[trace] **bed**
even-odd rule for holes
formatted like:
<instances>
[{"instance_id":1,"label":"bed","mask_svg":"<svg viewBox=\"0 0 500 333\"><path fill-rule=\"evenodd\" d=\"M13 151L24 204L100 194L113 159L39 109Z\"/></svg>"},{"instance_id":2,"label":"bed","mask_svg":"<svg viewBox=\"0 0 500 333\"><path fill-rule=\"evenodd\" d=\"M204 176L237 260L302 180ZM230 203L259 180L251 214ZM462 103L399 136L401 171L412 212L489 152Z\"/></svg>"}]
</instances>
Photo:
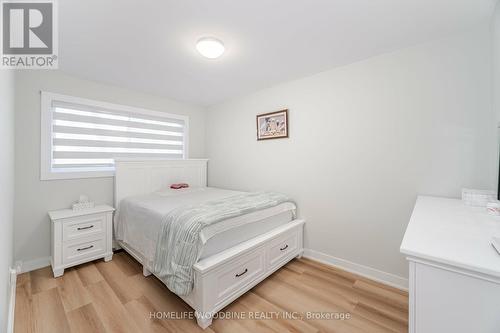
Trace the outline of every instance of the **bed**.
<instances>
[{"instance_id":1,"label":"bed","mask_svg":"<svg viewBox=\"0 0 500 333\"><path fill-rule=\"evenodd\" d=\"M198 325L204 329L211 324L213 315L295 257L303 255L303 231L304 221L294 218L294 205L287 201L274 206L224 220L216 225L206 226L200 233L203 244L199 258L192 268L194 276L192 288L188 294L179 296L195 310ZM154 272L154 258L163 216L180 206L233 197L243 192L207 187L207 160L190 160L117 160L115 182L115 238L119 245L143 265L143 274L147 276ZM177 190L169 189L167 184L183 182L190 184L189 188Z\"/></svg>"}]
</instances>

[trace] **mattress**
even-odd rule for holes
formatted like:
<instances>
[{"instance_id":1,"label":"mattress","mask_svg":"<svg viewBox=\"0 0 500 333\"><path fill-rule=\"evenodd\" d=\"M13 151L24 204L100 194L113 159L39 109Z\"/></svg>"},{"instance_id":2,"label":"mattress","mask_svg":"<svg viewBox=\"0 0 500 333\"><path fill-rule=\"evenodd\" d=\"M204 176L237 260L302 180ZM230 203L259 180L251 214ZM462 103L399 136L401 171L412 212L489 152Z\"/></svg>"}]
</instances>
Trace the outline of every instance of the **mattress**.
<instances>
[{"instance_id":1,"label":"mattress","mask_svg":"<svg viewBox=\"0 0 500 333\"><path fill-rule=\"evenodd\" d=\"M199 203L204 201L220 199L242 193L243 192L206 187L204 188L192 188L176 190L167 189L147 195L127 198L122 201L115 217L114 225L116 239L125 243L141 254L148 262L148 264L152 264L156 249L157 238L161 228L163 217L172 210L180 206ZM293 220L293 210L295 206L291 203L284 203L277 206L225 220L217 225L211 225L202 230L200 239L204 244L200 259L208 257L264 233Z\"/></svg>"}]
</instances>

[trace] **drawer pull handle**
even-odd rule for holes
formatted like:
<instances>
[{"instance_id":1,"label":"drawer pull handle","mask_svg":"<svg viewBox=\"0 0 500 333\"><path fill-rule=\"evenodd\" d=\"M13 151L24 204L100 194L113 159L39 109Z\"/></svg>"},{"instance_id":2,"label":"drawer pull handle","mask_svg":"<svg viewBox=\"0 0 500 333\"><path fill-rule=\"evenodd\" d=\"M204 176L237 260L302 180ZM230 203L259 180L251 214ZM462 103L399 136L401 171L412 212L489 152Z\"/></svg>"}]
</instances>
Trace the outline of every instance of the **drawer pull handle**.
<instances>
[{"instance_id":1,"label":"drawer pull handle","mask_svg":"<svg viewBox=\"0 0 500 333\"><path fill-rule=\"evenodd\" d=\"M83 248L78 248L77 251L82 251L90 249L94 247L95 246L91 245Z\"/></svg>"},{"instance_id":2,"label":"drawer pull handle","mask_svg":"<svg viewBox=\"0 0 500 333\"><path fill-rule=\"evenodd\" d=\"M280 251L284 251L285 250L289 247L287 243L283 248L280 248Z\"/></svg>"},{"instance_id":3,"label":"drawer pull handle","mask_svg":"<svg viewBox=\"0 0 500 333\"><path fill-rule=\"evenodd\" d=\"M245 269L242 273L236 274L235 277L240 277L247 273L248 271L248 269Z\"/></svg>"},{"instance_id":4,"label":"drawer pull handle","mask_svg":"<svg viewBox=\"0 0 500 333\"><path fill-rule=\"evenodd\" d=\"M83 230L90 229L94 227L94 225L90 225L92 226L83 227L79 227L76 229L80 231L81 230Z\"/></svg>"}]
</instances>

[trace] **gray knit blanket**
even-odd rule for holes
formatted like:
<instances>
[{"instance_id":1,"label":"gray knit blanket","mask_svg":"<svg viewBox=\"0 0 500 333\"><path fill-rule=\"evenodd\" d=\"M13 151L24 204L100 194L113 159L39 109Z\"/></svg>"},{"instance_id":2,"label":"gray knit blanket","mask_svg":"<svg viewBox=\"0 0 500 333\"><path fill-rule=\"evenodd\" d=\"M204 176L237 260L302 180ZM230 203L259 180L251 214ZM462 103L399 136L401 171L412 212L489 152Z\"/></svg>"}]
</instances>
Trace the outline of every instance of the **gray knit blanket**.
<instances>
[{"instance_id":1,"label":"gray knit blanket","mask_svg":"<svg viewBox=\"0 0 500 333\"><path fill-rule=\"evenodd\" d=\"M286 202L294 202L283 194L272 192L250 192L222 199L207 201L199 204L189 205L177 208L172 211L163 218L161 230L158 239L154 262L155 275L161 279L171 291L181 296L187 295L192 291L194 276L193 266L199 259L204 245L200 235L203 228L223 221L232 218L279 205Z\"/></svg>"}]
</instances>

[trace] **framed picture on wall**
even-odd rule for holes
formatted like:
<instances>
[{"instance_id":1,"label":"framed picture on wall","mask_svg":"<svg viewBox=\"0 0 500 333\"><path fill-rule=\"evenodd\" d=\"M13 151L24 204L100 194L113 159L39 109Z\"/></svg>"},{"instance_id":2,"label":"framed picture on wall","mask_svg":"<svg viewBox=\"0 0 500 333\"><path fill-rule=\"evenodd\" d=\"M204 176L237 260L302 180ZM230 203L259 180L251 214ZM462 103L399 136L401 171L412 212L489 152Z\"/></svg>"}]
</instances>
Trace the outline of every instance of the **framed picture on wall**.
<instances>
[{"instance_id":1,"label":"framed picture on wall","mask_svg":"<svg viewBox=\"0 0 500 333\"><path fill-rule=\"evenodd\" d=\"M288 109L257 115L257 140L261 140L283 138L287 138L289 134L288 129Z\"/></svg>"}]
</instances>

